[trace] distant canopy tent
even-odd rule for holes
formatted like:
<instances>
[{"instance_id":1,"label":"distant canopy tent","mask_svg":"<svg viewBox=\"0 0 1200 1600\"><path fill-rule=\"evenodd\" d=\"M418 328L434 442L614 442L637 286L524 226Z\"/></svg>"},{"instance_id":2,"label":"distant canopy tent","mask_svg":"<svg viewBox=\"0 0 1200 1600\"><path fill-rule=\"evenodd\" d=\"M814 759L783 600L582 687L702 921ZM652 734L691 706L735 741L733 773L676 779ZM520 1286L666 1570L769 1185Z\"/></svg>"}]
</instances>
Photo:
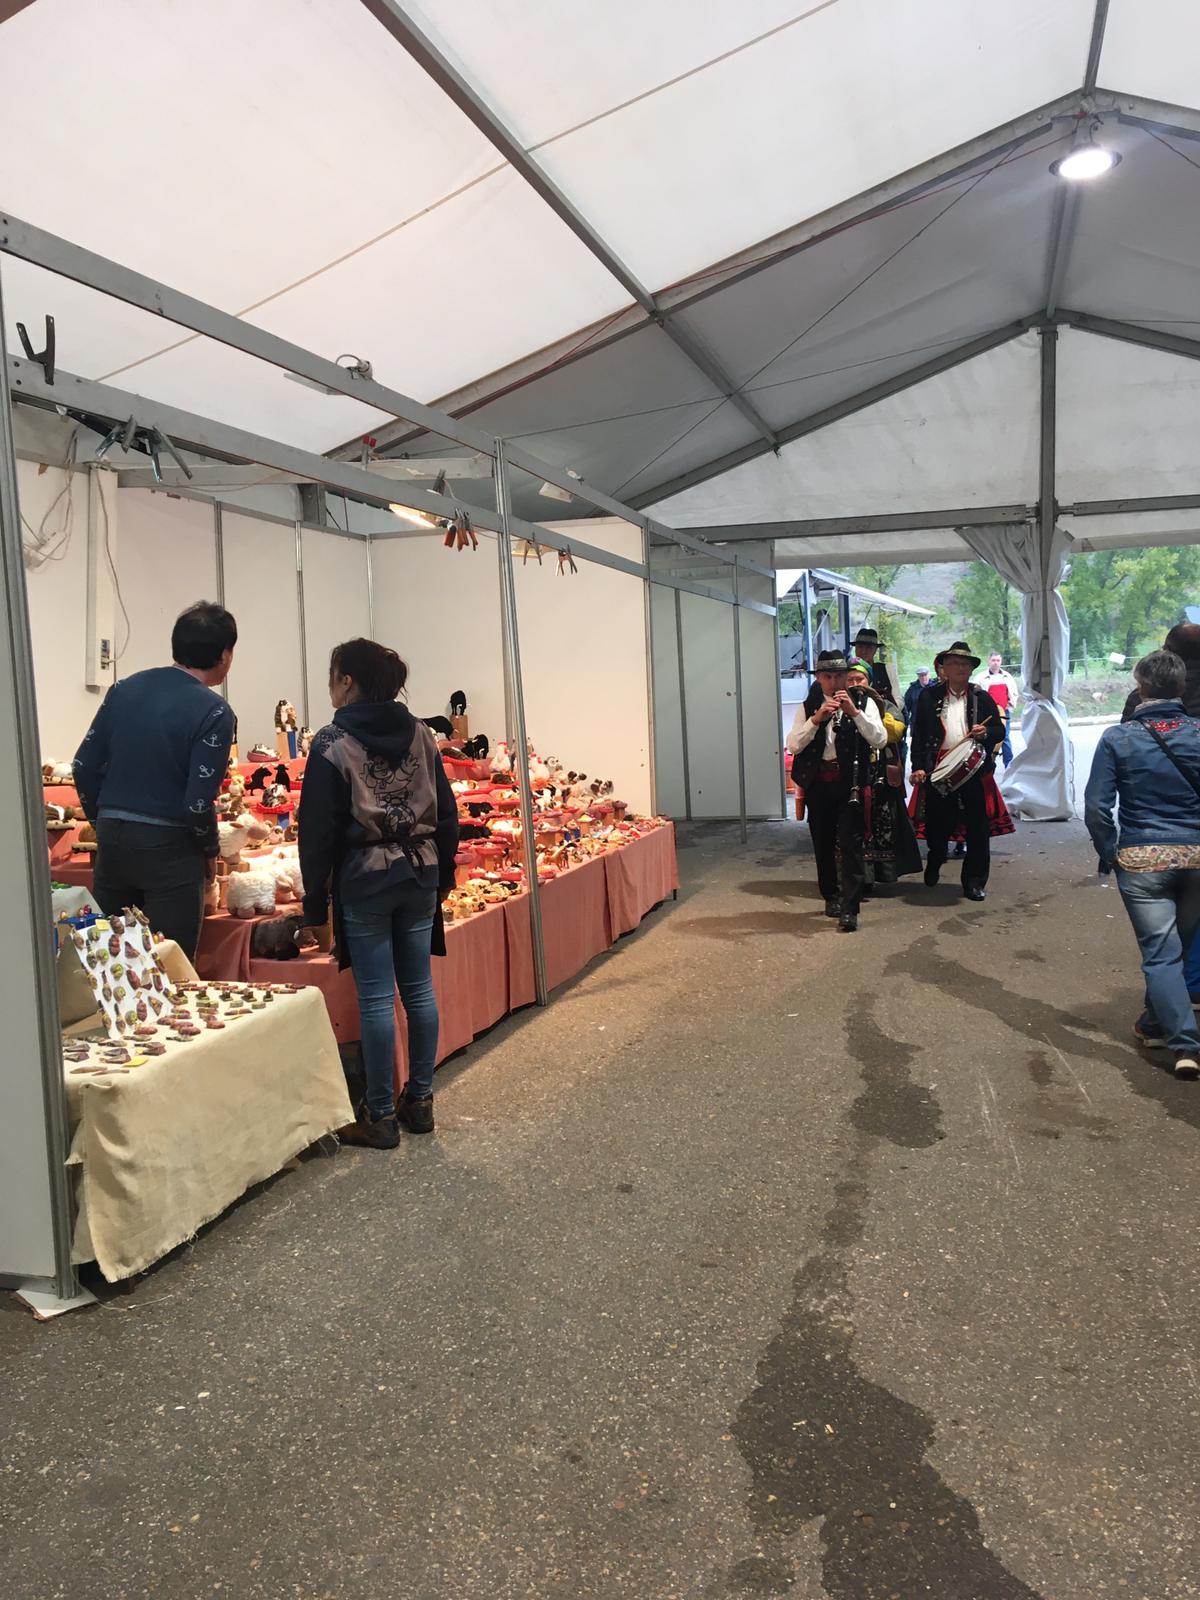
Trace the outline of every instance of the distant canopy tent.
<instances>
[{"instance_id":1,"label":"distant canopy tent","mask_svg":"<svg viewBox=\"0 0 1200 1600\"><path fill-rule=\"evenodd\" d=\"M682 0L526 0L522 5L382 0L37 1L0 7L0 241L8 337L56 317L62 369L336 457L412 456L434 480L447 440L355 397L288 381L276 366L73 281L70 249L57 250L54 272L17 218L331 358L370 362L378 378L711 541L774 541L776 565L798 567L971 557L966 528L1001 561L1013 526L1093 546L1200 537L1200 482L1192 444L1200 429L1200 111L1195 109L1200 7L1177 0L935 0L745 0L735 7ZM144 182L81 182L80 150L136 153L152 146L155 160ZM1089 137L1120 154L1121 166L1087 186L1068 186L1049 166ZM1043 328L1058 334L1058 393L1048 413L1038 390ZM515 484L515 512L540 520L548 507L538 482ZM1062 743L1062 775L1037 805L1061 809L1070 795ZM583 499L554 505L555 522L592 513ZM451 491L469 502L488 486L450 476ZM46 112L43 61L54 61L54 115ZM1054 471L1045 475L1047 429L1058 434Z\"/></svg>"}]
</instances>

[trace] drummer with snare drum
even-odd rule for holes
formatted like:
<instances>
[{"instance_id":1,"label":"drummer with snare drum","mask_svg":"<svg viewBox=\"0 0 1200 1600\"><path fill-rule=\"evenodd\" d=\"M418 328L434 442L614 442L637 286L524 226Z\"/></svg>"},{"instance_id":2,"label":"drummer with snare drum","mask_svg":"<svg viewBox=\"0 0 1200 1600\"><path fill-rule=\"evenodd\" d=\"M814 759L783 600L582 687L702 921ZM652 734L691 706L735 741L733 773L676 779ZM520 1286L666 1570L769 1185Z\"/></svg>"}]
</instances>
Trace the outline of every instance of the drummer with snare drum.
<instances>
[{"instance_id":1,"label":"drummer with snare drum","mask_svg":"<svg viewBox=\"0 0 1200 1600\"><path fill-rule=\"evenodd\" d=\"M974 901L984 901L989 873L991 834L1013 832L1011 821L992 776L996 752L1004 738L1004 720L992 696L970 681L971 673L982 663L965 642L957 641L935 658L941 681L927 687L917 699L911 730L912 781L916 787L913 804L914 818L927 841L928 851L924 879L927 886L937 885L955 831L965 831L966 849L962 871L963 896Z\"/></svg>"}]
</instances>

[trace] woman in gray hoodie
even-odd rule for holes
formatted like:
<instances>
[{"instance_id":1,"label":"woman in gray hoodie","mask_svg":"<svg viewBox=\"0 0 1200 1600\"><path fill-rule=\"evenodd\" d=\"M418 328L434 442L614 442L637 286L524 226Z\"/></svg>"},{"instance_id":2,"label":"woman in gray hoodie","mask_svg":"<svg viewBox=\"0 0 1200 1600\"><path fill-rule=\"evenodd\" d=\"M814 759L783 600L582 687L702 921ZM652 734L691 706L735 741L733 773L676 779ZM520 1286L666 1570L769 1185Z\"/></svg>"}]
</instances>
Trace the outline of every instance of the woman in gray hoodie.
<instances>
[{"instance_id":1,"label":"woman in gray hoodie","mask_svg":"<svg viewBox=\"0 0 1200 1600\"><path fill-rule=\"evenodd\" d=\"M359 1004L367 1097L357 1130L357 1141L384 1150L398 1145L400 1123L413 1134L433 1131L433 1081L439 1022L431 975L431 954L445 955L440 899L453 886L458 827L455 803L432 732L397 701L407 679L407 667L396 652L368 639L354 639L336 647L331 655L329 688L335 716L315 735L305 772L298 815L299 851L304 881L306 925L324 926L331 901L340 966L352 968ZM397 986L407 1015L409 1077L398 1105L394 1097L395 997Z\"/></svg>"}]
</instances>

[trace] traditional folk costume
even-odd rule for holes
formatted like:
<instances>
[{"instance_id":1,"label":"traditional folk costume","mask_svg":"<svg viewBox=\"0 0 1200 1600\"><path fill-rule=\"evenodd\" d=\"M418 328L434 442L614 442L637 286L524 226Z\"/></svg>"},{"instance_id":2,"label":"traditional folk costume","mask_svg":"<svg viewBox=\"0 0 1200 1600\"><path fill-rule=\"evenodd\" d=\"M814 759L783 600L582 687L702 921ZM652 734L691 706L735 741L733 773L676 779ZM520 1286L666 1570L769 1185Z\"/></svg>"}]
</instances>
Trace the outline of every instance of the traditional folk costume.
<instances>
[{"instance_id":1,"label":"traditional folk costume","mask_svg":"<svg viewBox=\"0 0 1200 1600\"><path fill-rule=\"evenodd\" d=\"M871 753L864 823L864 854L868 884L894 884L902 876L921 873L922 865L920 851L904 798L905 726L901 717L890 708L885 708L882 718L887 738L885 749Z\"/></svg>"},{"instance_id":2,"label":"traditional folk costume","mask_svg":"<svg viewBox=\"0 0 1200 1600\"><path fill-rule=\"evenodd\" d=\"M915 788L909 810L918 836L928 840L926 883L935 883L952 839L964 837L967 848L962 870L962 890L973 898L981 898L990 872L990 837L1014 832L1014 825L993 777L996 752L1004 737L1004 721L994 699L977 685L969 683L961 695L952 693L947 683L941 681L926 688L917 701L911 732L911 767L927 772L927 781ZM968 728L983 724L983 764L961 784L945 794L933 778L941 763L966 747ZM957 642L935 659L938 666L949 656L965 657L977 668L979 661L964 643Z\"/></svg>"},{"instance_id":3,"label":"traditional folk costume","mask_svg":"<svg viewBox=\"0 0 1200 1600\"><path fill-rule=\"evenodd\" d=\"M858 659L859 669L865 673L871 686L884 700L897 705L901 703L900 686L892 667L882 659L867 660L858 656L859 647L863 645L880 649L880 642L877 630L869 627L861 627L855 637L852 656Z\"/></svg>"},{"instance_id":4,"label":"traditional folk costume","mask_svg":"<svg viewBox=\"0 0 1200 1600\"><path fill-rule=\"evenodd\" d=\"M829 916L840 915L844 931L854 930L864 886L864 860L865 790L870 789L870 753L886 746L886 733L877 706L862 690L850 692L857 708L852 716L839 712L825 721L813 722L813 715L822 707L826 695L816 683L799 711L785 744L794 757L792 779L803 792L817 861L818 882ZM838 652L822 652L816 665L818 671L847 671L847 660Z\"/></svg>"}]
</instances>

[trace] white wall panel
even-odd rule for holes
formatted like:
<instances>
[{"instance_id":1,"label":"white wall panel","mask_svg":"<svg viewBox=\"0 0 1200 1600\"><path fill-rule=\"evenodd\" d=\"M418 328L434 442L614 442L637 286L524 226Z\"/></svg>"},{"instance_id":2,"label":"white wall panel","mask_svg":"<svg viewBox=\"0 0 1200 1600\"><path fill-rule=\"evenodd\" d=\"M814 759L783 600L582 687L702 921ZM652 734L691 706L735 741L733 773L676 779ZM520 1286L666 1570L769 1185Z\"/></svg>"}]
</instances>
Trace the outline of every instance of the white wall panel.
<instances>
[{"instance_id":1,"label":"white wall panel","mask_svg":"<svg viewBox=\"0 0 1200 1600\"><path fill-rule=\"evenodd\" d=\"M213 507L194 501L171 498L141 490L119 490L117 499L119 532L118 572L129 621L129 635L117 666L122 678L147 668L164 665L171 660L170 633L179 612L197 602L218 600L216 549Z\"/></svg>"},{"instance_id":2,"label":"white wall panel","mask_svg":"<svg viewBox=\"0 0 1200 1600\"><path fill-rule=\"evenodd\" d=\"M239 747L244 752L261 739L274 746L274 707L282 697L291 701L303 717L304 701L304 675L302 671L294 528L228 512L223 515L225 602L238 623L239 639L228 683L228 696L239 722Z\"/></svg>"},{"instance_id":3,"label":"white wall panel","mask_svg":"<svg viewBox=\"0 0 1200 1600\"><path fill-rule=\"evenodd\" d=\"M644 581L579 559L577 574L560 576L552 554L543 563L515 561L515 574L527 728L537 750L559 758L569 767L615 783L617 796L643 815L651 810L649 719ZM558 527L583 541L633 560L642 560L641 531L611 519L587 520Z\"/></svg>"},{"instance_id":4,"label":"white wall panel","mask_svg":"<svg viewBox=\"0 0 1200 1600\"><path fill-rule=\"evenodd\" d=\"M749 816L779 816L781 807L780 783L781 747L776 634L776 618L742 608L740 614L744 754L746 778L746 809Z\"/></svg>"},{"instance_id":5,"label":"white wall panel","mask_svg":"<svg viewBox=\"0 0 1200 1600\"><path fill-rule=\"evenodd\" d=\"M732 606L683 592L680 597L683 628L684 687L693 818L730 818L739 814L739 798Z\"/></svg>"},{"instance_id":6,"label":"white wall panel","mask_svg":"<svg viewBox=\"0 0 1200 1600\"><path fill-rule=\"evenodd\" d=\"M368 596L367 550L365 541L344 539L307 528L302 530L302 547L305 636L309 698L309 723L315 730L331 719L332 711L328 695L328 664L332 647L354 637L370 637L370 612Z\"/></svg>"},{"instance_id":7,"label":"white wall panel","mask_svg":"<svg viewBox=\"0 0 1200 1600\"><path fill-rule=\"evenodd\" d=\"M42 760L70 761L100 704L103 694L85 685L88 490L85 473L74 473L72 534L55 559L26 574ZM17 461L18 490L23 518L37 530L65 482L63 469L52 467L40 472L36 463ZM48 531L64 527L65 501L49 516Z\"/></svg>"},{"instance_id":8,"label":"white wall panel","mask_svg":"<svg viewBox=\"0 0 1200 1600\"><path fill-rule=\"evenodd\" d=\"M466 695L472 733L485 733L494 745L504 738L504 699L496 545L485 537L476 551L450 552L436 536L375 541L373 552L376 639L398 651L410 668L407 701L416 716L445 715L450 695L460 688Z\"/></svg>"}]
</instances>

